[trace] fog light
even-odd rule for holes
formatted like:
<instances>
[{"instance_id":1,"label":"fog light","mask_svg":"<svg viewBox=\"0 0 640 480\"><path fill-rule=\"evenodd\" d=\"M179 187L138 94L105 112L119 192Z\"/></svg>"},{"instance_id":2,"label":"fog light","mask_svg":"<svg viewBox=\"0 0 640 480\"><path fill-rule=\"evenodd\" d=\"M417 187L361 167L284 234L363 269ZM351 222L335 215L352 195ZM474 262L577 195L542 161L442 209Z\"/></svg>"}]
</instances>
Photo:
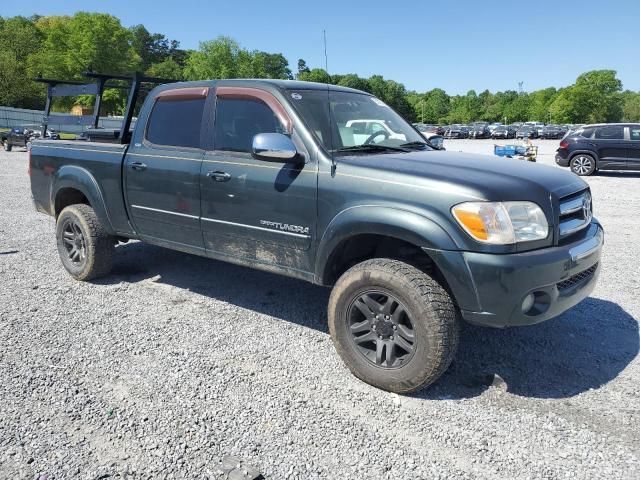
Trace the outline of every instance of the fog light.
<instances>
[{"instance_id":1,"label":"fog light","mask_svg":"<svg viewBox=\"0 0 640 480\"><path fill-rule=\"evenodd\" d=\"M535 297L533 293L531 293L527 295L523 301L522 306L522 311L523 313L527 313L530 311L533 306L535 301Z\"/></svg>"}]
</instances>

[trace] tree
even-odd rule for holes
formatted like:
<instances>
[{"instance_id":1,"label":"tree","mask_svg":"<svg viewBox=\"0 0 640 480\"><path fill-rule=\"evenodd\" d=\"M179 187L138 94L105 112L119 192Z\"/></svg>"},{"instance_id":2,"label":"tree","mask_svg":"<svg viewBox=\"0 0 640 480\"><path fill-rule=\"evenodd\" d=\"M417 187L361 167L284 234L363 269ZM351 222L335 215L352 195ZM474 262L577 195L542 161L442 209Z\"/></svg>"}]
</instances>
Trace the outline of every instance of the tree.
<instances>
[{"instance_id":1,"label":"tree","mask_svg":"<svg viewBox=\"0 0 640 480\"><path fill-rule=\"evenodd\" d=\"M322 83L331 83L331 78L327 72L323 69L319 68L315 68L306 72L301 72L298 76L298 80Z\"/></svg>"},{"instance_id":2,"label":"tree","mask_svg":"<svg viewBox=\"0 0 640 480\"><path fill-rule=\"evenodd\" d=\"M120 73L127 73L135 69L137 58L131 43L131 32L122 26L117 18L107 14L79 12L72 17L43 17L35 23L44 36L44 40L41 50L29 57L29 70L32 75L41 74L47 77L67 79L81 79L83 72L90 68L97 72Z\"/></svg>"},{"instance_id":3,"label":"tree","mask_svg":"<svg viewBox=\"0 0 640 480\"><path fill-rule=\"evenodd\" d=\"M0 17L0 105L8 105L25 108L37 108L42 104L44 97L44 88L31 80L27 67L27 63L29 56L39 51L42 47L43 37L41 33L36 27L34 23L35 18L14 17L5 20Z\"/></svg>"},{"instance_id":4,"label":"tree","mask_svg":"<svg viewBox=\"0 0 640 480\"><path fill-rule=\"evenodd\" d=\"M623 121L630 122L640 122L640 92L635 92L627 91L623 93L624 106L623 104Z\"/></svg>"},{"instance_id":5,"label":"tree","mask_svg":"<svg viewBox=\"0 0 640 480\"><path fill-rule=\"evenodd\" d=\"M214 40L201 42L198 51L192 52L186 62L185 77L190 80L237 78L274 78L287 79L292 77L286 58L280 53L270 53L259 51L250 52L240 47L239 43L229 37L221 36Z\"/></svg>"},{"instance_id":6,"label":"tree","mask_svg":"<svg viewBox=\"0 0 640 480\"><path fill-rule=\"evenodd\" d=\"M418 103L414 107L414 111L415 115L421 122L435 124L445 122L450 110L450 99L444 90L436 88L420 96Z\"/></svg>"},{"instance_id":7,"label":"tree","mask_svg":"<svg viewBox=\"0 0 640 480\"><path fill-rule=\"evenodd\" d=\"M293 79L292 73L288 66L288 60L280 53L273 54L260 51L255 51L250 55L252 56L253 70L253 77L256 78Z\"/></svg>"},{"instance_id":8,"label":"tree","mask_svg":"<svg viewBox=\"0 0 640 480\"><path fill-rule=\"evenodd\" d=\"M365 91L369 91L369 85L366 79L362 78L355 74L347 74L342 76L335 82L335 78L333 79L336 84L342 86L359 90Z\"/></svg>"},{"instance_id":9,"label":"tree","mask_svg":"<svg viewBox=\"0 0 640 480\"><path fill-rule=\"evenodd\" d=\"M548 122L550 117L550 107L557 94L557 90L552 87L530 93L529 119L537 121Z\"/></svg>"},{"instance_id":10,"label":"tree","mask_svg":"<svg viewBox=\"0 0 640 480\"><path fill-rule=\"evenodd\" d=\"M300 74L308 73L310 71L304 59L298 59L297 68L297 73L296 78L298 78Z\"/></svg>"}]
</instances>

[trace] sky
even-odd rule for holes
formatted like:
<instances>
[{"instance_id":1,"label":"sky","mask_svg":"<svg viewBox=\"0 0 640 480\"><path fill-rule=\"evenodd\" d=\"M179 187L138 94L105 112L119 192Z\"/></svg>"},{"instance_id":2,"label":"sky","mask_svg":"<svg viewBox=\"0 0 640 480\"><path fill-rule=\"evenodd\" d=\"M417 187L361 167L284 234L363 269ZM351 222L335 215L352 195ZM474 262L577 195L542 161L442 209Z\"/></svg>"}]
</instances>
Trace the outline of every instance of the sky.
<instances>
[{"instance_id":1,"label":"sky","mask_svg":"<svg viewBox=\"0 0 640 480\"><path fill-rule=\"evenodd\" d=\"M80 10L110 13L120 18L124 27L143 23L151 33L157 32L180 41L183 48L196 49L200 41L213 39L220 35L231 36L245 48L284 54L294 72L299 58L305 59L309 67L324 67L323 29L327 32L328 72L335 74L355 73L364 77L379 74L402 83L409 89L421 92L438 87L450 94L462 94L471 89L483 91L517 90L520 81L525 91L570 85L580 73L595 69L614 69L626 89L640 91L640 0L575 0L493 1L447 0L350 2L346 0L294 1L237 0L233 2L182 0L169 2L164 0L32 0L28 2L3 2L0 15L7 17L18 15L70 15Z\"/></svg>"}]
</instances>

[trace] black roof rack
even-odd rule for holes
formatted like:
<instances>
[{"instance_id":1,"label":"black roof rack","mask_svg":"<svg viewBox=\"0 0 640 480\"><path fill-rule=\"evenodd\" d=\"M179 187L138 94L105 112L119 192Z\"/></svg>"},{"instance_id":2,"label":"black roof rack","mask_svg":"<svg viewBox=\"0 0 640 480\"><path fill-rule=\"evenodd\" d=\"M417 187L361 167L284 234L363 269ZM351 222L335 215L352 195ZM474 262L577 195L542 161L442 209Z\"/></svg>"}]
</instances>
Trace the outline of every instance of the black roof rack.
<instances>
[{"instance_id":1,"label":"black roof rack","mask_svg":"<svg viewBox=\"0 0 640 480\"><path fill-rule=\"evenodd\" d=\"M103 74L90 71L86 71L83 76L93 80L88 83L79 81L50 79L39 77L33 80L47 85L47 97L43 122L43 138L45 134L50 118L50 113L53 97L88 95L95 95L95 101L92 115L56 115L56 123L71 125L85 125L97 129L99 121L102 99L105 88L117 88L129 90L126 109L123 122L118 137L121 144L129 143L130 139L130 128L136 102L143 84L159 84L176 82L172 80L145 76L140 72L136 72L131 75L111 74ZM115 80L128 82L129 86L117 85L106 85L110 80Z\"/></svg>"}]
</instances>

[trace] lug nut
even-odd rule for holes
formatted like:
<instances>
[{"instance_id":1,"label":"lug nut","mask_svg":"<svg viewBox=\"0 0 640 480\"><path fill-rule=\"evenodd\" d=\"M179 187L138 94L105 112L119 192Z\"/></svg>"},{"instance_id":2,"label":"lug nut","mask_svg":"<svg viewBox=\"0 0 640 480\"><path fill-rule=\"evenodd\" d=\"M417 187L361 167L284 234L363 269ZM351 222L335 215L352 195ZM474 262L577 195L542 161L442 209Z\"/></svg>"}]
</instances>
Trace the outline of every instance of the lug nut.
<instances>
[{"instance_id":1,"label":"lug nut","mask_svg":"<svg viewBox=\"0 0 640 480\"><path fill-rule=\"evenodd\" d=\"M390 336L390 340L394 340L394 336Z\"/></svg>"},{"instance_id":2,"label":"lug nut","mask_svg":"<svg viewBox=\"0 0 640 480\"><path fill-rule=\"evenodd\" d=\"M393 327L393 330L397 330L397 325L393 325L392 329Z\"/></svg>"}]
</instances>

